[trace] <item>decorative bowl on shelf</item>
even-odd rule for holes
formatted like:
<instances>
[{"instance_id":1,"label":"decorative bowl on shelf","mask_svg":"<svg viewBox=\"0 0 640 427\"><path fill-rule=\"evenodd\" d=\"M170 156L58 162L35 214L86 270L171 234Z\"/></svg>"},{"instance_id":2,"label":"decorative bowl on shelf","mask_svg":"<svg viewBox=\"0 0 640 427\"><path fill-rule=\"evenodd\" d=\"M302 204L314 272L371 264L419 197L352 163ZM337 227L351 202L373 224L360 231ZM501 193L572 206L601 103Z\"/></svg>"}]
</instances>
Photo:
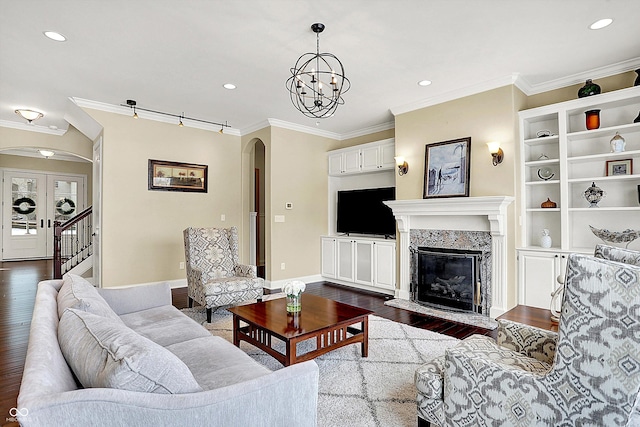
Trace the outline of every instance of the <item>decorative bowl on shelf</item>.
<instances>
[{"instance_id":1,"label":"decorative bowl on shelf","mask_svg":"<svg viewBox=\"0 0 640 427\"><path fill-rule=\"evenodd\" d=\"M590 228L594 235L595 235L606 243L626 243L625 248L633 241L640 237L640 230L635 230L627 229L620 232L612 231L605 229L599 229L592 227L594 226L589 225Z\"/></svg>"}]
</instances>

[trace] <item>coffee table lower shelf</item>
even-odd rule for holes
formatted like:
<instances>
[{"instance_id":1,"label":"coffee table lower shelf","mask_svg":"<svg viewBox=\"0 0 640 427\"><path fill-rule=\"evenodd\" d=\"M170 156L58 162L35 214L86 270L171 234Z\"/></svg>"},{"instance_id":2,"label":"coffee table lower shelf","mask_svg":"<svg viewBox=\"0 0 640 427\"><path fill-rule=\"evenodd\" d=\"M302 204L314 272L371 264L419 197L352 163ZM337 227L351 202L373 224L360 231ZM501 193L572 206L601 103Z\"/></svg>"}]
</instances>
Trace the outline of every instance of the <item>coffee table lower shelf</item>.
<instances>
[{"instance_id":1,"label":"coffee table lower shelf","mask_svg":"<svg viewBox=\"0 0 640 427\"><path fill-rule=\"evenodd\" d=\"M328 327L314 331L301 333L291 337L282 336L233 314L233 344L239 347L240 341L245 341L264 351L286 366L310 360L338 348L355 343L361 343L361 351L362 357L368 357L368 314ZM305 353L297 355L297 345L301 342L316 338L316 348ZM271 345L274 337L283 342L285 353L280 352ZM359 328L352 327L359 324Z\"/></svg>"}]
</instances>

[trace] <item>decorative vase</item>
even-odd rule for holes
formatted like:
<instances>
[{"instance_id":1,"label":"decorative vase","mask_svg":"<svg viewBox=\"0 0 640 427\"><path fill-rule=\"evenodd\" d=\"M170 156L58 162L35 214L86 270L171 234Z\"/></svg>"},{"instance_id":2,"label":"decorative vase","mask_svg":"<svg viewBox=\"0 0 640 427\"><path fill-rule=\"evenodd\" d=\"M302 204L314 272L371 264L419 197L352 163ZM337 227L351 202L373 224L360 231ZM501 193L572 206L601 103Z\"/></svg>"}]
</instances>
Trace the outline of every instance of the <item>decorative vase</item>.
<instances>
[{"instance_id":1,"label":"decorative vase","mask_svg":"<svg viewBox=\"0 0 640 427\"><path fill-rule=\"evenodd\" d=\"M610 141L611 149L612 154L614 152L624 152L625 150L625 140L617 131L615 135Z\"/></svg>"},{"instance_id":2,"label":"decorative vase","mask_svg":"<svg viewBox=\"0 0 640 427\"><path fill-rule=\"evenodd\" d=\"M540 241L540 244L542 248L550 248L552 245L552 240L549 234L549 230L547 229L543 229L542 234Z\"/></svg>"},{"instance_id":3,"label":"decorative vase","mask_svg":"<svg viewBox=\"0 0 640 427\"><path fill-rule=\"evenodd\" d=\"M586 128L589 130L598 129L600 126L600 110L598 109L593 109L595 110L590 110L585 112L586 118Z\"/></svg>"},{"instance_id":4,"label":"decorative vase","mask_svg":"<svg viewBox=\"0 0 640 427\"><path fill-rule=\"evenodd\" d=\"M591 186L585 191L584 195L586 199L590 204L589 208L598 208L597 204L601 201L605 194L604 191L593 182Z\"/></svg>"},{"instance_id":5,"label":"decorative vase","mask_svg":"<svg viewBox=\"0 0 640 427\"><path fill-rule=\"evenodd\" d=\"M599 85L593 83L591 79L587 79L585 85L579 89L578 93L578 97L581 98L596 95L601 93L601 89Z\"/></svg>"},{"instance_id":6,"label":"decorative vase","mask_svg":"<svg viewBox=\"0 0 640 427\"><path fill-rule=\"evenodd\" d=\"M299 331L300 329L300 319L301 313L299 312L292 312L287 314L287 330L290 331Z\"/></svg>"},{"instance_id":7,"label":"decorative vase","mask_svg":"<svg viewBox=\"0 0 640 427\"><path fill-rule=\"evenodd\" d=\"M640 69L635 70L635 71L638 75L635 80L634 85L635 86L639 86L640 84Z\"/></svg>"},{"instance_id":8,"label":"decorative vase","mask_svg":"<svg viewBox=\"0 0 640 427\"><path fill-rule=\"evenodd\" d=\"M287 312L292 313L296 313L301 311L301 293L297 293L299 294L287 294L286 299L286 308Z\"/></svg>"},{"instance_id":9,"label":"decorative vase","mask_svg":"<svg viewBox=\"0 0 640 427\"><path fill-rule=\"evenodd\" d=\"M546 202L541 203L541 208L556 208L557 206L557 204L548 198Z\"/></svg>"}]
</instances>

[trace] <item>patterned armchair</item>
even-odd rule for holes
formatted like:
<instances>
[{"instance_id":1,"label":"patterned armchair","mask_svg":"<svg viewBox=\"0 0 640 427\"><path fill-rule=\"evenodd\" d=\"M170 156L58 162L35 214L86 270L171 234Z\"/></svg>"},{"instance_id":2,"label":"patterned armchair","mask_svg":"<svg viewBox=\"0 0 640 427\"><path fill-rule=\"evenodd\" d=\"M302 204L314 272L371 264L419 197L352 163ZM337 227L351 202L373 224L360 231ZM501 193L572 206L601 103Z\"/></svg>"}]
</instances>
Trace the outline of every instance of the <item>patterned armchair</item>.
<instances>
[{"instance_id":1,"label":"patterned armchair","mask_svg":"<svg viewBox=\"0 0 640 427\"><path fill-rule=\"evenodd\" d=\"M423 366L416 371L418 413L422 420L440 426L471 426L482 425L522 427L526 426L585 425L628 426L640 425L640 266L601 258L572 254L568 260L565 293L558 334L511 322L499 321L498 343L487 337L474 336L464 340L441 357ZM629 261L632 257L627 250L623 255L616 249L603 251L619 260Z\"/></svg>"},{"instance_id":2,"label":"patterned armchair","mask_svg":"<svg viewBox=\"0 0 640 427\"><path fill-rule=\"evenodd\" d=\"M230 228L188 228L183 231L184 237L188 287L189 307L191 307L194 300L201 305L206 307L207 322L211 321L212 308L218 307L255 299L261 299L263 294L264 280L257 277L257 267L239 264L238 245L238 234L236 226Z\"/></svg>"}]
</instances>

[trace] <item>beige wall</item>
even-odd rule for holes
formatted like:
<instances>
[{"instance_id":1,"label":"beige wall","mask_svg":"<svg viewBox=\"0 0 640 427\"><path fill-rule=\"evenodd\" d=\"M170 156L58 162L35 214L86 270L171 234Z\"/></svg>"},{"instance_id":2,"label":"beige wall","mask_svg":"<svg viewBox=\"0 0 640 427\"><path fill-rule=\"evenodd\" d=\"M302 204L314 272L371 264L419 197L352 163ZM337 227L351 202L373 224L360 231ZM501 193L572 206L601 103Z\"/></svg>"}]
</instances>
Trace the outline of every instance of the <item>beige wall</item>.
<instances>
[{"instance_id":1,"label":"beige wall","mask_svg":"<svg viewBox=\"0 0 640 427\"><path fill-rule=\"evenodd\" d=\"M184 260L183 229L190 226L239 227L240 235L244 233L242 225L241 165L240 137L173 125L94 110L86 111L104 127L103 154L103 171L102 286L109 287L186 278L186 270L179 270L179 263ZM208 165L208 193L148 191L148 159L155 159ZM227 221L220 221L223 213Z\"/></svg>"},{"instance_id":2,"label":"beige wall","mask_svg":"<svg viewBox=\"0 0 640 427\"><path fill-rule=\"evenodd\" d=\"M330 139L280 128L272 127L270 144L267 148L267 192L270 196L267 211L267 222L271 224L267 242L271 272L269 279L275 281L320 274L320 236L327 233L328 213L327 205L328 195L328 178L326 153L331 142ZM274 223L274 215L285 215L285 223ZM290 202L294 205L292 210L285 209L285 202ZM285 263L285 270L281 270L281 263Z\"/></svg>"},{"instance_id":3,"label":"beige wall","mask_svg":"<svg viewBox=\"0 0 640 427\"><path fill-rule=\"evenodd\" d=\"M378 141L386 139L394 138L395 134L395 129L388 129L390 130L381 131L361 136L340 141L334 140L330 140L331 142L329 150L344 148L366 143Z\"/></svg>"},{"instance_id":4,"label":"beige wall","mask_svg":"<svg viewBox=\"0 0 640 427\"><path fill-rule=\"evenodd\" d=\"M396 155L404 156L409 165L409 173L401 177L396 175L396 199L422 199L425 161L425 148L427 144L471 136L470 197L499 195L516 196L516 180L517 112L515 104L518 90L512 85L496 89L396 116ZM511 306L515 304L516 298L515 225L515 202L508 207L507 275L508 285L507 305ZM486 143L493 140L499 141L505 154L503 163L494 167Z\"/></svg>"},{"instance_id":5,"label":"beige wall","mask_svg":"<svg viewBox=\"0 0 640 427\"><path fill-rule=\"evenodd\" d=\"M56 152L64 152L76 155L88 161L92 161L92 142L71 125L63 136L59 136L4 127L0 127L0 151L3 150L17 148L43 148L50 149Z\"/></svg>"}]
</instances>

